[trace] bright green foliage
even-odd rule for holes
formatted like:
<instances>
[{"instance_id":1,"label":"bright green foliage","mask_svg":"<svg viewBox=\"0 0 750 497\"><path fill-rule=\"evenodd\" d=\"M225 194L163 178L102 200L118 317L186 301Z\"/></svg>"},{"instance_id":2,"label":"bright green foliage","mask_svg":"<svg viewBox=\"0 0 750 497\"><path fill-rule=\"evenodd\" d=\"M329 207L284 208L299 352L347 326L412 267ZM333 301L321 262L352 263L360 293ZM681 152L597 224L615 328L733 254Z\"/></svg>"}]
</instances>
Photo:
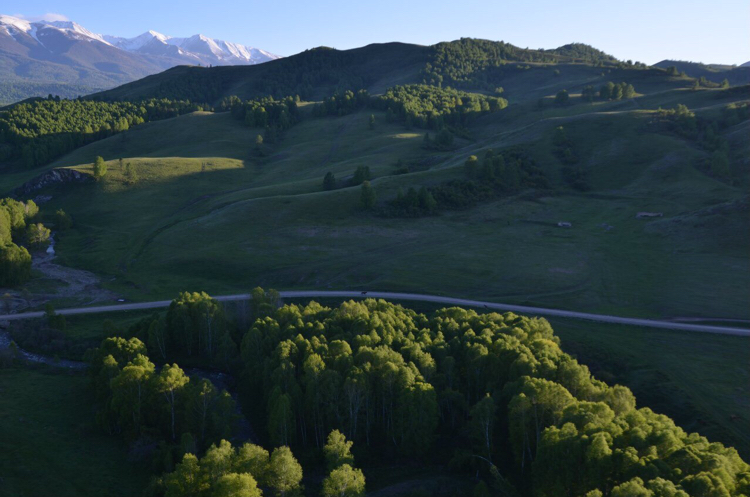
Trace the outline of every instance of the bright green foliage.
<instances>
[{"instance_id":1,"label":"bright green foliage","mask_svg":"<svg viewBox=\"0 0 750 497\"><path fill-rule=\"evenodd\" d=\"M248 473L252 475L261 486L269 486L269 481L270 459L269 452L260 446L248 443L245 443L242 447L238 448L233 464L233 470L239 473Z\"/></svg>"},{"instance_id":2,"label":"bright green foliage","mask_svg":"<svg viewBox=\"0 0 750 497\"><path fill-rule=\"evenodd\" d=\"M363 209L368 210L373 210L377 202L377 195L375 189L371 185L369 181L364 181L361 187L360 200L360 204Z\"/></svg>"},{"instance_id":3,"label":"bright green foliage","mask_svg":"<svg viewBox=\"0 0 750 497\"><path fill-rule=\"evenodd\" d=\"M301 466L294 457L289 447L283 446L275 449L271 455L269 465L269 473L268 484L273 488L282 496L293 493L302 489L301 482L303 474Z\"/></svg>"},{"instance_id":4,"label":"bright green foliage","mask_svg":"<svg viewBox=\"0 0 750 497\"><path fill-rule=\"evenodd\" d=\"M348 464L343 464L330 472L329 476L323 481L322 495L325 497L357 497L365 495L365 478L361 470L353 468Z\"/></svg>"},{"instance_id":5,"label":"bright green foliage","mask_svg":"<svg viewBox=\"0 0 750 497\"><path fill-rule=\"evenodd\" d=\"M633 85L624 82L617 84L610 82L608 82L601 86L599 92L599 98L603 100L617 100L633 98L635 91Z\"/></svg>"},{"instance_id":6,"label":"bright green foliage","mask_svg":"<svg viewBox=\"0 0 750 497\"><path fill-rule=\"evenodd\" d=\"M329 309L312 302L304 307L288 305L257 321L241 341L246 394L267 402L269 421L274 427L285 426L284 438L306 446L319 444L323 434L338 429L348 439L335 435L338 454L347 453L344 444L383 440L394 443L403 454L422 454L429 451L435 432L459 432L468 434L466 450L486 460L508 459L530 479L536 496L607 494L611 492L642 492L638 485L654 495L676 495L696 489L743 494L750 469L733 450L681 430L670 419L645 408L637 409L633 394L626 387L608 385L593 378L588 369L563 352L546 320L524 318L511 314L483 314L456 308L438 310L430 317L385 302L369 299Z\"/></svg>"},{"instance_id":7,"label":"bright green foliage","mask_svg":"<svg viewBox=\"0 0 750 497\"><path fill-rule=\"evenodd\" d=\"M107 173L107 166L104 160L101 156L97 156L93 164L92 169L93 175L96 180L101 180Z\"/></svg>"},{"instance_id":8,"label":"bright green foliage","mask_svg":"<svg viewBox=\"0 0 750 497\"><path fill-rule=\"evenodd\" d=\"M353 444L353 441L347 441L345 436L338 430L332 430L328 436L327 442L323 449L328 470L330 471L344 464L353 465L354 459L350 451Z\"/></svg>"},{"instance_id":9,"label":"bright green foliage","mask_svg":"<svg viewBox=\"0 0 750 497\"><path fill-rule=\"evenodd\" d=\"M146 356L138 355L121 370L111 381L112 398L111 403L112 410L117 412L120 416L118 423L125 431L140 434L141 426L143 421L144 407L149 390L149 384L155 372L155 367Z\"/></svg>"},{"instance_id":10,"label":"bright green foliage","mask_svg":"<svg viewBox=\"0 0 750 497\"><path fill-rule=\"evenodd\" d=\"M182 390L189 381L189 379L184 373L176 364L170 365L166 364L161 370L156 380L156 391L162 394L169 407L171 414L171 428L172 440L176 440L176 405Z\"/></svg>"},{"instance_id":11,"label":"bright green foliage","mask_svg":"<svg viewBox=\"0 0 750 497\"><path fill-rule=\"evenodd\" d=\"M25 248L12 243L0 248L0 285L5 286L18 286L29 280L31 275L31 256Z\"/></svg>"},{"instance_id":12,"label":"bright green foliage","mask_svg":"<svg viewBox=\"0 0 750 497\"><path fill-rule=\"evenodd\" d=\"M262 492L257 487L257 483L253 477L249 474L226 473L220 477L213 486L212 491L212 497L262 497Z\"/></svg>"},{"instance_id":13,"label":"bright green foliage","mask_svg":"<svg viewBox=\"0 0 750 497\"><path fill-rule=\"evenodd\" d=\"M11 218L10 214L7 209L0 207L0 247L4 247L12 242L12 231Z\"/></svg>"},{"instance_id":14,"label":"bright green foliage","mask_svg":"<svg viewBox=\"0 0 750 497\"><path fill-rule=\"evenodd\" d=\"M27 241L30 246L38 248L44 247L48 245L51 233L51 230L47 228L41 223L35 223L29 225L27 229Z\"/></svg>"},{"instance_id":15,"label":"bright green foliage","mask_svg":"<svg viewBox=\"0 0 750 497\"><path fill-rule=\"evenodd\" d=\"M28 233L26 229L26 222L37 215L39 210L36 204L31 200L24 202L9 198L2 198L0 202L0 286L8 286L13 287L21 285L31 278L31 257L26 248L19 246L15 243L34 242L38 240L41 246L45 245L51 232L41 224L29 229L34 235L33 242L28 238Z\"/></svg>"},{"instance_id":16,"label":"bright green foliage","mask_svg":"<svg viewBox=\"0 0 750 497\"><path fill-rule=\"evenodd\" d=\"M507 107L508 102L503 98L464 92L448 88L444 89L425 85L407 85L389 88L383 96L373 99L372 103L374 107L388 112L388 116L403 122L408 126L431 129L440 130L446 125L459 126L466 126L475 118L483 114L498 111Z\"/></svg>"},{"instance_id":17,"label":"bright green foliage","mask_svg":"<svg viewBox=\"0 0 750 497\"><path fill-rule=\"evenodd\" d=\"M211 446L200 460L190 453L185 454L181 463L177 464L174 472L163 475L157 482L157 487L165 492L165 497L194 497L198 496L237 497L260 497L262 493L258 486L277 488L267 482L268 462L268 452L258 446L246 444L236 450L227 440L221 440L219 444ZM283 490L278 492L283 495Z\"/></svg>"}]
</instances>

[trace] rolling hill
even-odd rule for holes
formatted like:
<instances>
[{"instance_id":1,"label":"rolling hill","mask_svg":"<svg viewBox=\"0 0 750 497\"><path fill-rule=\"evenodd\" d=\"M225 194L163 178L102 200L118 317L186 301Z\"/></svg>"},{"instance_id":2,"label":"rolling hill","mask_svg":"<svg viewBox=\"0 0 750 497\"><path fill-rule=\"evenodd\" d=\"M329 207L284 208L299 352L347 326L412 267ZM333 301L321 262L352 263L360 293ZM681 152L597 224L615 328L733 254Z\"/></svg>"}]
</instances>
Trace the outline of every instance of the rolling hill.
<instances>
[{"instance_id":1,"label":"rolling hill","mask_svg":"<svg viewBox=\"0 0 750 497\"><path fill-rule=\"evenodd\" d=\"M248 292L251 288L376 290L415 292L625 316L713 322L749 320L750 240L750 120L748 86L695 88L695 79L659 68L620 62L591 47L574 44L548 51L525 50L500 42L464 39L428 47L398 43L378 44L347 51L319 48L257 66L200 68L180 66L95 95L77 104L113 108L121 101L138 108L147 98L186 99L203 104L202 110L112 129L107 128L78 148L39 168L7 163L0 178L0 190L9 191L53 169L71 169L89 176L96 157L102 157L109 172L97 181L48 184L27 194L38 201L46 224L60 208L73 219L70 228L55 233L56 264L92 272L99 281L80 295L63 294L52 303L57 306L88 305L89 290L128 300L166 300L185 290L222 294ZM623 382L638 394L639 404L674 417L683 429L702 433L748 453L746 371L740 339L557 320L565 348L608 384ZM134 333L151 311L102 323L97 319L71 318L59 343L76 343L78 352L106 335ZM29 383L24 401L61 385L35 375L14 375L9 381ZM42 294L67 283L38 273L18 294ZM101 465L97 489L130 468L116 460L117 466ZM52 345L42 336L16 332L32 344ZM66 439L59 446L87 464ZM366 178L375 192L374 207L363 183ZM59 403L62 422L68 418L68 404ZM554 341L533 340L543 352ZM50 472L65 474L67 466L56 463ZM33 468L33 455L22 453L24 464ZM380 480L394 484L392 468ZM509 313L515 335L520 318ZM111 448L102 442L94 452L105 453ZM485 332L469 333L479 344ZM283 333L298 333L292 324Z\"/></svg>"}]
</instances>

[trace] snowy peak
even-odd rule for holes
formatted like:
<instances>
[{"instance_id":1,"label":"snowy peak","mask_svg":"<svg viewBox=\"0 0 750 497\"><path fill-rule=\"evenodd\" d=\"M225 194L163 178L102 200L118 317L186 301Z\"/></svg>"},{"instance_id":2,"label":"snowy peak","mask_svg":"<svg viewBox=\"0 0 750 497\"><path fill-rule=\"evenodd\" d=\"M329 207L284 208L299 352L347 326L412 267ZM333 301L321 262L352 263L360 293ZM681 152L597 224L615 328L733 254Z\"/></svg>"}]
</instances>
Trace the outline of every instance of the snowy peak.
<instances>
[{"instance_id":1,"label":"snowy peak","mask_svg":"<svg viewBox=\"0 0 750 497\"><path fill-rule=\"evenodd\" d=\"M39 35L50 29L60 32L68 38L80 40L93 41L109 44L103 37L90 31L76 23L68 21L41 21L31 22L24 19L6 15L0 15L0 29L6 33L15 36L21 33L27 34L39 41Z\"/></svg>"},{"instance_id":2,"label":"snowy peak","mask_svg":"<svg viewBox=\"0 0 750 497\"><path fill-rule=\"evenodd\" d=\"M199 34L186 38L174 38L152 30L132 38L128 38L97 34L72 21L28 21L21 18L0 14L0 35L8 35L20 40L19 36L27 35L52 52L57 51L52 45L59 45L59 35L63 35L67 40L76 41L98 42L111 47L154 59L175 61L170 65L184 64L219 65L230 65L237 64L246 65L260 63L280 58L269 52L255 48L212 38Z\"/></svg>"}]
</instances>

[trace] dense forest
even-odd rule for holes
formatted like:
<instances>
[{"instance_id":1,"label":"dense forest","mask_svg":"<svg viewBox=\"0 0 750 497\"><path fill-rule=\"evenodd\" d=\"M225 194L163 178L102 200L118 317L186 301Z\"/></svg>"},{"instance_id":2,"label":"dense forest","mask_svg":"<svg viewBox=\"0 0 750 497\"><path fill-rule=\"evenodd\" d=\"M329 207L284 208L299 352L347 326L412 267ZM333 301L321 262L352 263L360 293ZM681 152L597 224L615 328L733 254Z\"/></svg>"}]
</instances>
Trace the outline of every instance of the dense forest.
<instances>
[{"instance_id":1,"label":"dense forest","mask_svg":"<svg viewBox=\"0 0 750 497\"><path fill-rule=\"evenodd\" d=\"M559 62L575 62L612 65L617 63L616 59L592 47L582 44L572 44L550 50L535 50L523 49L507 43L468 38L463 38L457 41L440 43L432 47L432 54L422 71L423 82L429 85L463 87L490 90L494 89L498 80L506 73L514 70L516 66L508 66L509 62L516 62L553 64Z\"/></svg>"},{"instance_id":2,"label":"dense forest","mask_svg":"<svg viewBox=\"0 0 750 497\"><path fill-rule=\"evenodd\" d=\"M386 119L403 121L408 126L440 130L446 125L462 127L468 125L475 118L485 113L495 112L504 109L508 104L507 99L460 91L447 88L442 88L426 85L405 85L389 88L383 95L372 100L372 105L376 108L386 111Z\"/></svg>"},{"instance_id":3,"label":"dense forest","mask_svg":"<svg viewBox=\"0 0 750 497\"><path fill-rule=\"evenodd\" d=\"M486 486L499 495L576 496L712 497L750 495L750 468L733 449L680 429L670 418L639 407L629 389L594 379L587 368L563 351L547 320L453 308L440 309L429 316L380 300L348 301L333 309L317 304L278 306L278 293L255 288L251 308L256 319L247 332L232 326L219 303L204 294L183 294L172 303L165 319L157 315L129 329L130 338L108 338L90 355L92 379L101 402L99 421L107 430L135 440L160 440L158 467L168 471L153 492L170 496L215 495L211 489L227 476L250 487L262 487L284 496L278 474L291 474L286 491L298 490L302 471L289 450L346 453L353 442L367 457L426 458L450 467L452 471L481 475ZM272 453L251 443L236 448L218 439L229 438L234 414L233 398L204 379L192 378L172 362L178 357L219 367L236 375L239 400L271 447L282 447ZM354 478L353 460L344 454L348 475ZM158 357L163 366L155 366L147 356ZM188 489L202 481L201 492Z\"/></svg>"},{"instance_id":4,"label":"dense forest","mask_svg":"<svg viewBox=\"0 0 750 497\"><path fill-rule=\"evenodd\" d=\"M12 106L0 111L0 161L11 161L20 160L25 167L33 167L44 164L70 151L89 143L126 130L135 125L154 120L163 119L198 110L202 107L188 101L161 99L155 99L139 102L117 102L113 103L81 100L67 100L51 96L46 99L37 99Z\"/></svg>"}]
</instances>

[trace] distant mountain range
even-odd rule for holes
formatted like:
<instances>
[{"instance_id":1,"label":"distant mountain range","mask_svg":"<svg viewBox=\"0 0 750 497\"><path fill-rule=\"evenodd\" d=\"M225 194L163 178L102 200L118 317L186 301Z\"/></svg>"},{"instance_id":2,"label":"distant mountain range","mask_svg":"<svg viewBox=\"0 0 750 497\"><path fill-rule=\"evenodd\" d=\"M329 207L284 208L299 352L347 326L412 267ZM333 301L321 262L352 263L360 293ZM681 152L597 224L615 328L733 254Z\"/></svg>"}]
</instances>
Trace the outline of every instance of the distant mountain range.
<instances>
[{"instance_id":1,"label":"distant mountain range","mask_svg":"<svg viewBox=\"0 0 750 497\"><path fill-rule=\"evenodd\" d=\"M178 65L252 65L280 58L265 50L210 38L200 34L185 38L174 38L151 30L132 39L94 33L76 23L67 21L30 21L6 15L0 15L0 102L10 102L31 96L52 93L70 97L123 84Z\"/></svg>"}]
</instances>

